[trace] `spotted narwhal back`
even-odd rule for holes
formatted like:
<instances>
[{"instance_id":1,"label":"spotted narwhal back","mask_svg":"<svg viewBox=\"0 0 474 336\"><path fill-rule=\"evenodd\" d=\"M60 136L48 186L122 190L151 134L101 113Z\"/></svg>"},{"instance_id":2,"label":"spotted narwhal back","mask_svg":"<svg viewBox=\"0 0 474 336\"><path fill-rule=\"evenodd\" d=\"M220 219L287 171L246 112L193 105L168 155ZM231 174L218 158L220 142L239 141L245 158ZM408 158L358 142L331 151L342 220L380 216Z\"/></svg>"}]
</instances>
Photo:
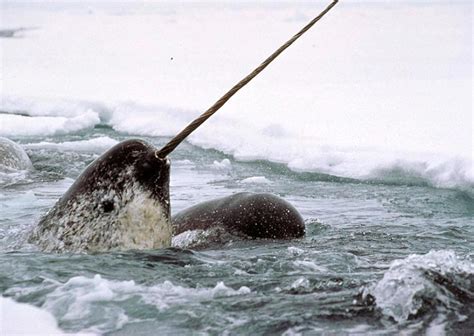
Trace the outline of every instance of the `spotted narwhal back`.
<instances>
[{"instance_id":1,"label":"spotted narwhal back","mask_svg":"<svg viewBox=\"0 0 474 336\"><path fill-rule=\"evenodd\" d=\"M169 190L169 160L156 157L154 147L140 140L127 140L116 145L88 166L71 187L47 214L41 220L28 241L38 244L42 250L52 252L73 251L71 252L162 248L170 246L172 231L170 221Z\"/></svg>"}]
</instances>

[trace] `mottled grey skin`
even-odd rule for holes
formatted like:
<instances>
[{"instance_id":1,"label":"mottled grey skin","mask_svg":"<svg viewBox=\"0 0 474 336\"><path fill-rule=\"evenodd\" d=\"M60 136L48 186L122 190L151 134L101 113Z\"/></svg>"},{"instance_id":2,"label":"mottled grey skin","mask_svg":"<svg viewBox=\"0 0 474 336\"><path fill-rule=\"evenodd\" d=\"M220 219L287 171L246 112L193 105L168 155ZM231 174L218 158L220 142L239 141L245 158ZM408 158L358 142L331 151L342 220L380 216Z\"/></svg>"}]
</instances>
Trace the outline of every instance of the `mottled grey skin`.
<instances>
[{"instance_id":1,"label":"mottled grey skin","mask_svg":"<svg viewBox=\"0 0 474 336\"><path fill-rule=\"evenodd\" d=\"M228 232L241 237L254 238L288 239L302 237L305 233L305 225L302 217L298 212L290 203L275 195L264 193L258 194L245 192L201 203L184 210L172 217L173 230L175 235L192 230L207 230L216 227L224 228Z\"/></svg>"},{"instance_id":2,"label":"mottled grey skin","mask_svg":"<svg viewBox=\"0 0 474 336\"><path fill-rule=\"evenodd\" d=\"M160 248L170 246L172 232L170 220L169 191L169 160L155 157L156 148L140 140L127 140L116 145L89 165L70 188L41 220L28 241L38 245L45 252L81 252Z\"/></svg>"},{"instance_id":3,"label":"mottled grey skin","mask_svg":"<svg viewBox=\"0 0 474 336\"><path fill-rule=\"evenodd\" d=\"M27 170L32 168L32 164L28 156L22 147L16 143L6 138L0 137L0 172L8 172L18 170Z\"/></svg>"}]
</instances>

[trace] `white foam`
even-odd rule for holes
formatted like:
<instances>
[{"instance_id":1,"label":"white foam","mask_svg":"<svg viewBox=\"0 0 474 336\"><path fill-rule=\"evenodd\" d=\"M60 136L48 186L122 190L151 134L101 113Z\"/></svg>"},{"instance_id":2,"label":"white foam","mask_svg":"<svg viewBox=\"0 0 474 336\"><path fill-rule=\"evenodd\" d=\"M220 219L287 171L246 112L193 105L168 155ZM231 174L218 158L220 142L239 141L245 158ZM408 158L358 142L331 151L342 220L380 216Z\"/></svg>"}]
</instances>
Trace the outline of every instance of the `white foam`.
<instances>
[{"instance_id":1,"label":"white foam","mask_svg":"<svg viewBox=\"0 0 474 336\"><path fill-rule=\"evenodd\" d=\"M457 277L473 276L474 272L474 263L460 258L452 251L442 251L431 251L424 255L413 254L404 259L393 261L381 280L373 286L365 289L364 295L372 295L375 299L377 307L386 315L398 322L404 322L411 316L416 314L422 307L425 300L437 302L446 308L453 307L459 304L436 287L436 283L431 280L425 273L433 272L446 276L454 277L454 281L453 286L462 286L464 281L456 278ZM437 322L429 326L438 330L442 325L442 321Z\"/></svg>"},{"instance_id":2,"label":"white foam","mask_svg":"<svg viewBox=\"0 0 474 336\"><path fill-rule=\"evenodd\" d=\"M297 260L293 262L295 266L305 271L310 271L320 273L329 271L326 267L318 265L313 261L307 260Z\"/></svg>"},{"instance_id":3,"label":"white foam","mask_svg":"<svg viewBox=\"0 0 474 336\"><path fill-rule=\"evenodd\" d=\"M73 277L46 296L46 300L43 306L46 310L53 312L60 320L73 324L84 319L88 320L94 316L94 320L97 320L93 332L103 332L117 329L124 325L128 320L126 312L120 303L132 298L138 298L147 304L153 305L160 310L165 310L174 305L184 304L188 302L205 301L225 297L250 294L251 290L245 286L235 289L228 287L222 282L218 282L214 288L191 288L175 285L168 280L151 286L136 284L133 280L125 281L107 280L98 275L91 278L81 276ZM104 301L115 304L100 305Z\"/></svg>"},{"instance_id":4,"label":"white foam","mask_svg":"<svg viewBox=\"0 0 474 336\"><path fill-rule=\"evenodd\" d=\"M214 161L212 165L213 168L219 170L226 170L224 171L230 170L232 169L232 165L229 159L226 158L221 161Z\"/></svg>"},{"instance_id":5,"label":"white foam","mask_svg":"<svg viewBox=\"0 0 474 336\"><path fill-rule=\"evenodd\" d=\"M27 181L29 175L28 171L24 170L16 171L18 170L1 169L3 167L0 167L0 182L0 186L10 185L15 184L19 182L23 182Z\"/></svg>"},{"instance_id":6,"label":"white foam","mask_svg":"<svg viewBox=\"0 0 474 336\"><path fill-rule=\"evenodd\" d=\"M290 254L295 256L299 256L303 254L304 254L305 251L303 249L292 246L289 246L287 249Z\"/></svg>"},{"instance_id":7,"label":"white foam","mask_svg":"<svg viewBox=\"0 0 474 336\"><path fill-rule=\"evenodd\" d=\"M246 184L271 184L272 182L265 177L263 176L256 176L252 177L246 178L241 181L241 183Z\"/></svg>"},{"instance_id":8,"label":"white foam","mask_svg":"<svg viewBox=\"0 0 474 336\"><path fill-rule=\"evenodd\" d=\"M282 333L282 336L301 336L304 334L301 332L297 331L297 328L293 328L293 327L288 329Z\"/></svg>"},{"instance_id":9,"label":"white foam","mask_svg":"<svg viewBox=\"0 0 474 336\"><path fill-rule=\"evenodd\" d=\"M207 237L207 236L203 230L190 230L181 233L172 237L172 244L170 244L174 247L181 248L189 248L190 246L204 242Z\"/></svg>"},{"instance_id":10,"label":"white foam","mask_svg":"<svg viewBox=\"0 0 474 336\"><path fill-rule=\"evenodd\" d=\"M310 285L309 280L303 277L302 277L300 278L299 278L292 283L290 287L292 288L290 289L298 289L302 288L305 289L309 288Z\"/></svg>"},{"instance_id":11,"label":"white foam","mask_svg":"<svg viewBox=\"0 0 474 336\"><path fill-rule=\"evenodd\" d=\"M218 226L217 227L213 227L206 230L189 230L181 233L172 237L172 241L171 246L186 249L197 249L210 246L211 245L231 243L235 237L223 228Z\"/></svg>"}]
</instances>

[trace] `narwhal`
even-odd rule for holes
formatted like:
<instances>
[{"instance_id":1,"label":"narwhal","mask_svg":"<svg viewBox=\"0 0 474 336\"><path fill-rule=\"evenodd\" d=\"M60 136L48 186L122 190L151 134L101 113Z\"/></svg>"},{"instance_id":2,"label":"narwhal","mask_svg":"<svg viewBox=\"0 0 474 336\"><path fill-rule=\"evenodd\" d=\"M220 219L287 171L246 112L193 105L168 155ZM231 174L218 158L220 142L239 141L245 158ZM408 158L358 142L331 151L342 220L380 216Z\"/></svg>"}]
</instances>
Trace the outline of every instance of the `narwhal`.
<instances>
[{"instance_id":1,"label":"narwhal","mask_svg":"<svg viewBox=\"0 0 474 336\"><path fill-rule=\"evenodd\" d=\"M171 246L173 231L170 214L169 182L170 170L170 163L167 157L181 142L227 102L232 96L255 77L279 55L324 16L338 1L334 0L330 5L247 76L233 87L204 113L192 122L162 148L158 149L142 140L130 139L117 144L90 164L47 214L43 216L29 238L29 242L37 244L44 252L91 252L136 249L157 249ZM292 222L278 221L279 227L275 226L270 230L273 236L284 237L280 234L275 234L275 230L285 232L301 232L302 219ZM282 201L282 214L286 211L287 202ZM294 229L283 226L295 223L299 228ZM265 230L258 229L259 237L264 237ZM232 229L238 230L240 225L236 222ZM241 223L248 228L252 223ZM192 228L192 222L186 226Z\"/></svg>"},{"instance_id":2,"label":"narwhal","mask_svg":"<svg viewBox=\"0 0 474 336\"><path fill-rule=\"evenodd\" d=\"M295 207L283 199L273 194L263 193L240 192L232 195L203 202L183 210L172 217L173 231L173 245L177 247L183 247L195 249L202 249L239 240L258 239L289 239L302 237L305 233L305 227L304 220Z\"/></svg>"}]
</instances>

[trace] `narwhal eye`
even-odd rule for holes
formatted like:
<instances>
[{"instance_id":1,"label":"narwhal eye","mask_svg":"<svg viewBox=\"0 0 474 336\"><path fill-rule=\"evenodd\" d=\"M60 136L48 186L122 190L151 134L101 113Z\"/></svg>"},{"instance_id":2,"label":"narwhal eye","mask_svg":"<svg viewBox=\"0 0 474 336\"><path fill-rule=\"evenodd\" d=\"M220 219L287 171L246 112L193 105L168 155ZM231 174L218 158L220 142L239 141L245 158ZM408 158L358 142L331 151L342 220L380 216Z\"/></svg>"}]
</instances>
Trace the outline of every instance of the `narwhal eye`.
<instances>
[{"instance_id":1,"label":"narwhal eye","mask_svg":"<svg viewBox=\"0 0 474 336\"><path fill-rule=\"evenodd\" d=\"M114 208L114 202L111 200L104 200L103 202L102 200L101 206L104 212L111 212Z\"/></svg>"}]
</instances>

